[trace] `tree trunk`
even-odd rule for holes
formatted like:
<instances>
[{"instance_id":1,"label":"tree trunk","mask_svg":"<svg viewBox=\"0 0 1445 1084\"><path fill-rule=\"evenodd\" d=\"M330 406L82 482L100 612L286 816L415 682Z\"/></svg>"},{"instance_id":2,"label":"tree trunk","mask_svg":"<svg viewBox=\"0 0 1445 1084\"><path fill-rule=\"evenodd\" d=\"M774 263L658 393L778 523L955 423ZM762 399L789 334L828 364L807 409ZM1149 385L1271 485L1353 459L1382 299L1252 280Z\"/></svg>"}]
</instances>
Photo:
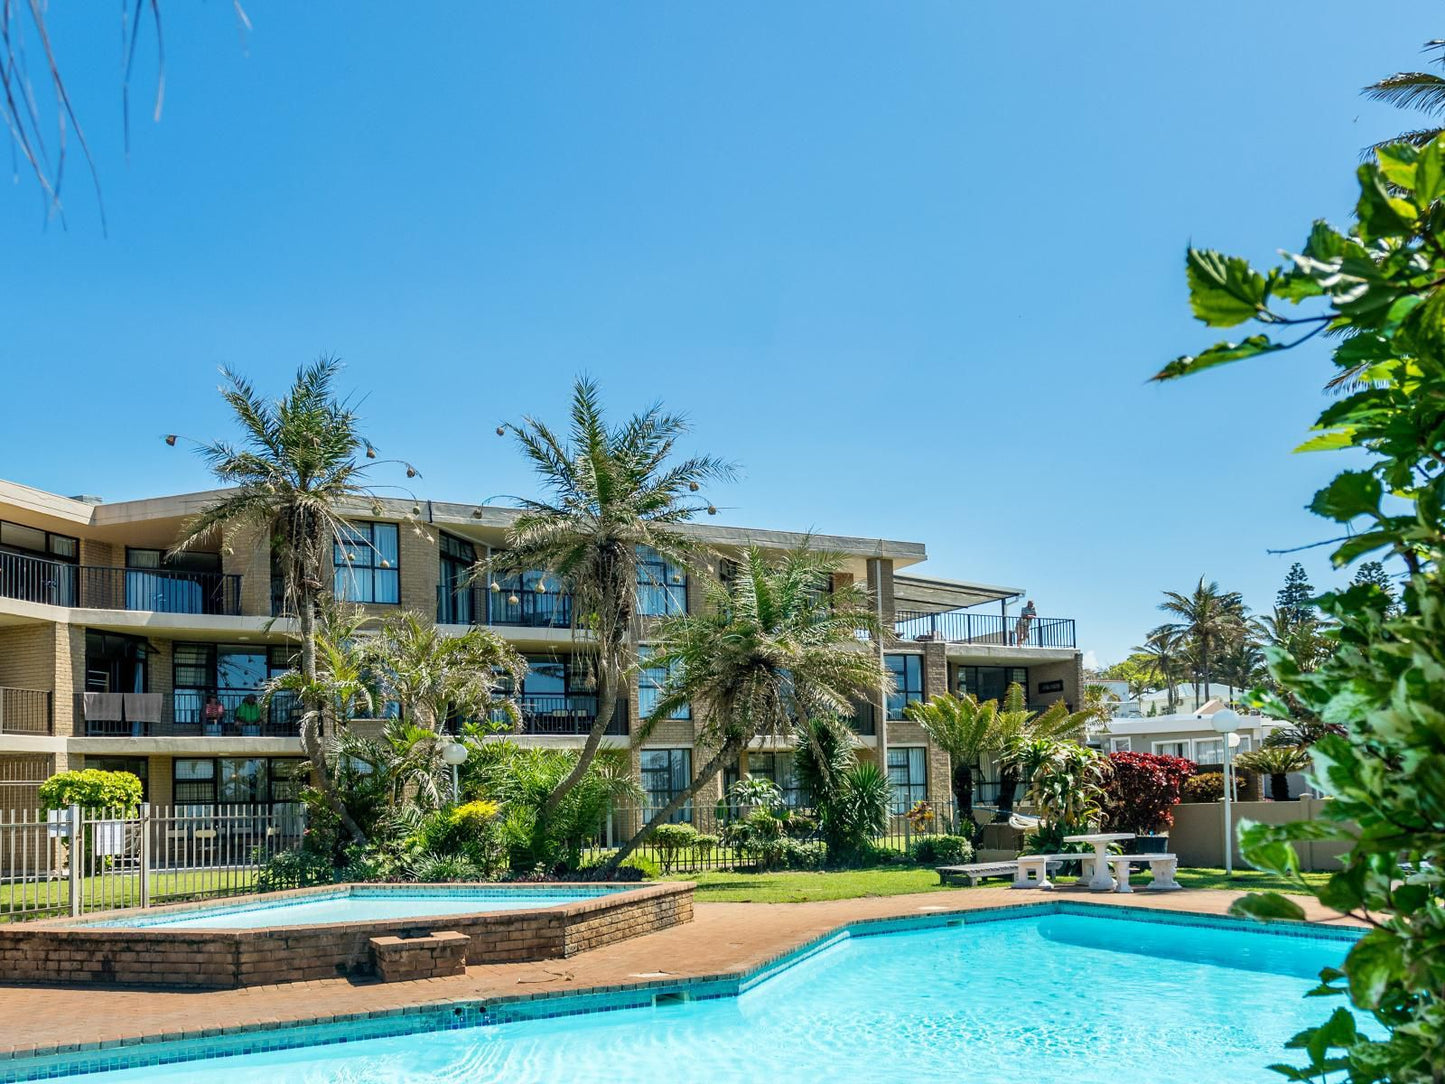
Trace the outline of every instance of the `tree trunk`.
<instances>
[{"instance_id":1,"label":"tree trunk","mask_svg":"<svg viewBox=\"0 0 1445 1084\"><path fill-rule=\"evenodd\" d=\"M1289 790L1287 773L1272 773L1270 777L1270 786L1271 798L1277 802L1284 802L1289 801Z\"/></svg>"},{"instance_id":2,"label":"tree trunk","mask_svg":"<svg viewBox=\"0 0 1445 1084\"><path fill-rule=\"evenodd\" d=\"M741 741L728 741L723 744L715 755L696 775L686 788L677 794L642 827L603 867L609 877L636 850L657 827L664 823L701 789L702 785L714 778L742 749L746 743Z\"/></svg>"},{"instance_id":3,"label":"tree trunk","mask_svg":"<svg viewBox=\"0 0 1445 1084\"><path fill-rule=\"evenodd\" d=\"M1015 793L1018 783L1018 773L1016 768L1010 767L1001 767L999 778L999 786L998 809L1001 814L1009 814L1013 813Z\"/></svg>"},{"instance_id":4,"label":"tree trunk","mask_svg":"<svg viewBox=\"0 0 1445 1084\"><path fill-rule=\"evenodd\" d=\"M972 769L970 764L955 761L952 781L956 807L956 816L959 821L965 823L970 831L972 830L973 810L973 795L974 789Z\"/></svg>"},{"instance_id":5,"label":"tree trunk","mask_svg":"<svg viewBox=\"0 0 1445 1084\"><path fill-rule=\"evenodd\" d=\"M537 814L539 823L546 823L568 793L580 783L594 759L607 729L616 711L620 693L613 679L605 675L599 683L598 714L572 770L547 797Z\"/></svg>"},{"instance_id":6,"label":"tree trunk","mask_svg":"<svg viewBox=\"0 0 1445 1084\"><path fill-rule=\"evenodd\" d=\"M300 735L303 748L310 762L320 790L328 805L355 842L365 845L367 838L348 810L331 777L325 758L321 724L326 705L317 703L313 692L317 679L316 646L316 610L317 600L314 590L303 589L297 592L301 641L302 671L307 683L308 692L303 701L303 722Z\"/></svg>"}]
</instances>

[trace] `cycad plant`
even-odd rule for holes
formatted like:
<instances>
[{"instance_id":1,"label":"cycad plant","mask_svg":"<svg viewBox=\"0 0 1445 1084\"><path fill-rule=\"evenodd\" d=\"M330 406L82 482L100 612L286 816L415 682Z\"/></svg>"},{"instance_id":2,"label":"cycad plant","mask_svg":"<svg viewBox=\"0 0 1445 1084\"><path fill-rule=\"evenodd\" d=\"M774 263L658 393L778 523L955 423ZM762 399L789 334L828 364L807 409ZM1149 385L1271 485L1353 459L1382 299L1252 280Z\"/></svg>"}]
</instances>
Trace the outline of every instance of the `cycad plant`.
<instances>
[{"instance_id":1,"label":"cycad plant","mask_svg":"<svg viewBox=\"0 0 1445 1084\"><path fill-rule=\"evenodd\" d=\"M323 687L318 681L317 626L323 600L329 592L333 540L348 535L346 509L361 501L376 500L365 475L375 449L359 432L358 417L351 403L338 397L333 387L341 362L332 356L300 369L290 389L279 399L267 400L242 376L225 369L222 393L242 434L240 443L220 440L200 445L200 454L227 492L186 521L172 552L185 551L232 530L255 530L268 540L280 568L287 612L296 614L299 630L303 746L328 803L354 837L361 833L346 813L326 763L320 728Z\"/></svg>"},{"instance_id":2,"label":"cycad plant","mask_svg":"<svg viewBox=\"0 0 1445 1084\"><path fill-rule=\"evenodd\" d=\"M1240 754L1235 761L1239 766L1262 775L1268 775L1270 782L1270 798L1275 801L1289 801L1288 774L1306 771L1310 767L1311 759L1307 749L1294 746L1266 746Z\"/></svg>"},{"instance_id":3,"label":"cycad plant","mask_svg":"<svg viewBox=\"0 0 1445 1084\"><path fill-rule=\"evenodd\" d=\"M655 631L656 643L649 663L668 674L651 715L640 726L634 740L644 742L654 726L688 704L697 722L697 745L714 751L687 786L674 795L614 857L614 865L625 859L656 826L666 822L758 736L788 737L803 721L817 716L850 714L854 700L880 686L879 662L858 639L859 629L877 635L876 619L865 589L852 581L829 590L820 590L842 566L839 558L804 546L773 560L756 547L745 550L729 583L709 582L702 612L680 614L663 620Z\"/></svg>"},{"instance_id":4,"label":"cycad plant","mask_svg":"<svg viewBox=\"0 0 1445 1084\"><path fill-rule=\"evenodd\" d=\"M716 511L699 493L703 484L732 478L733 468L712 456L674 457L676 442L688 432L685 419L655 406L612 428L607 424L597 383L583 378L574 385L569 432L565 438L542 421L527 416L519 425L506 425L539 478L544 496L520 500L520 512L510 528L506 551L476 573L489 576L497 569L518 572L536 570L554 574L557 588L571 593L573 630L579 652L595 667L598 707L595 720L573 769L544 801L539 816L549 817L588 771L637 661L639 580L644 576L639 553L649 550L673 566L694 567L703 551L679 526L701 511Z\"/></svg>"},{"instance_id":5,"label":"cycad plant","mask_svg":"<svg viewBox=\"0 0 1445 1084\"><path fill-rule=\"evenodd\" d=\"M1071 711L1063 700L1055 701L1041 712L1035 712L1027 707L1025 690L1021 684L1015 682L1007 689L1004 701L997 713L995 725L997 733L992 747L1005 754L1020 742L1032 740L1045 740L1078 744L1085 737L1092 714L1087 710ZM1029 775L1015 758L1002 754L999 759L999 792L998 805L1001 818L1011 812L1020 778L1027 782Z\"/></svg>"},{"instance_id":6,"label":"cycad plant","mask_svg":"<svg viewBox=\"0 0 1445 1084\"><path fill-rule=\"evenodd\" d=\"M974 773L981 770L983 754L1000 751L999 702L991 700L981 703L971 693L960 697L944 692L926 702L914 701L905 706L905 717L920 724L932 743L949 753L952 765L952 785L958 817L965 828L971 828L973 817Z\"/></svg>"}]
</instances>

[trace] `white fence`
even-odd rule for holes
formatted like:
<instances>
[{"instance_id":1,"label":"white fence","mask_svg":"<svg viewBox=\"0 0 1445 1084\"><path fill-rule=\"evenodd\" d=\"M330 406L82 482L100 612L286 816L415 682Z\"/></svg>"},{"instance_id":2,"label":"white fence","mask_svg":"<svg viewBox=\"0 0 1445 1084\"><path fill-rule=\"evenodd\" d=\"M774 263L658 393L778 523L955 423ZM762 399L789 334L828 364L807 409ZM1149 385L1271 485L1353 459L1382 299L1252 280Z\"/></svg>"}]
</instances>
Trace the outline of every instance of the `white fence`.
<instances>
[{"instance_id":1,"label":"white fence","mask_svg":"<svg viewBox=\"0 0 1445 1084\"><path fill-rule=\"evenodd\" d=\"M55 812L15 811L0 816L0 921L55 915L79 915L90 912L254 891L258 873L274 855L299 846L305 829L303 806L200 805L163 807L144 803L135 812L106 813L73 807Z\"/></svg>"}]
</instances>

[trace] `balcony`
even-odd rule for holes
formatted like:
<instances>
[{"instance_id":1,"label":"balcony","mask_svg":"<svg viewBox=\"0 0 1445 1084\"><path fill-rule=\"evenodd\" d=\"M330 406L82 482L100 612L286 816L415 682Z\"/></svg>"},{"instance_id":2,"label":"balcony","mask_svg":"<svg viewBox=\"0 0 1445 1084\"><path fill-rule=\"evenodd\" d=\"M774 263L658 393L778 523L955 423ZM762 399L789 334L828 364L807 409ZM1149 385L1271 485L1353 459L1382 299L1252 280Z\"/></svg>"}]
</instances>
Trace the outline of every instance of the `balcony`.
<instances>
[{"instance_id":1,"label":"balcony","mask_svg":"<svg viewBox=\"0 0 1445 1084\"><path fill-rule=\"evenodd\" d=\"M438 587L437 622L443 624L503 626L533 628L570 628L572 599L570 595L557 592L540 593L534 590L525 589L510 593L503 591L494 592L480 587L452 588L443 585Z\"/></svg>"},{"instance_id":2,"label":"balcony","mask_svg":"<svg viewBox=\"0 0 1445 1084\"><path fill-rule=\"evenodd\" d=\"M49 691L16 688L0 687L0 733L11 734L49 735L53 733L53 697Z\"/></svg>"},{"instance_id":3,"label":"balcony","mask_svg":"<svg viewBox=\"0 0 1445 1084\"><path fill-rule=\"evenodd\" d=\"M522 716L521 734L539 736L586 736L591 730L597 718L598 704L596 696L576 695L535 695L523 694L516 699ZM625 700L620 700L605 734L613 736L624 736L628 734L628 712Z\"/></svg>"},{"instance_id":4,"label":"balcony","mask_svg":"<svg viewBox=\"0 0 1445 1084\"><path fill-rule=\"evenodd\" d=\"M59 606L185 614L240 615L241 576L232 574L77 565L0 551L0 597Z\"/></svg>"},{"instance_id":5,"label":"balcony","mask_svg":"<svg viewBox=\"0 0 1445 1084\"><path fill-rule=\"evenodd\" d=\"M847 717L843 720L853 732L861 736L874 736L877 732L877 726L876 722L877 712L875 705L870 702L864 701L855 704L855 712L851 717Z\"/></svg>"},{"instance_id":6,"label":"balcony","mask_svg":"<svg viewBox=\"0 0 1445 1084\"><path fill-rule=\"evenodd\" d=\"M958 610L938 613L900 610L895 613L894 632L899 639L917 641L940 640L951 643L990 645L1031 648L1076 648L1075 623L1073 619L1039 617L1030 622L1022 638L1018 636L1020 617Z\"/></svg>"},{"instance_id":7,"label":"balcony","mask_svg":"<svg viewBox=\"0 0 1445 1084\"><path fill-rule=\"evenodd\" d=\"M253 737L290 738L299 736L300 704L291 693L279 693L263 706L261 690L222 690L214 693L222 708L219 718L207 719L205 711L205 691L167 696L159 694L80 693L75 696L76 733L94 737ZM255 696L260 713L259 721L246 722L236 719L236 711L248 696Z\"/></svg>"}]
</instances>

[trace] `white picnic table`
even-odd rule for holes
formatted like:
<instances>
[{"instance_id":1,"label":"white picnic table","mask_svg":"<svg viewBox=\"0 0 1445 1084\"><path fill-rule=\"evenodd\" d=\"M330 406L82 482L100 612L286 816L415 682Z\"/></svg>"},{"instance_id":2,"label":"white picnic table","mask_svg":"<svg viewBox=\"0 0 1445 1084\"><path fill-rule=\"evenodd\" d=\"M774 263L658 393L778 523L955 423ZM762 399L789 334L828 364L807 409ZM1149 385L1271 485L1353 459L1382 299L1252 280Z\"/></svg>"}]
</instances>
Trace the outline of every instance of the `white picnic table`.
<instances>
[{"instance_id":1,"label":"white picnic table","mask_svg":"<svg viewBox=\"0 0 1445 1084\"><path fill-rule=\"evenodd\" d=\"M1136 838L1134 833L1093 833L1062 837L1065 843L1084 843L1094 846L1094 853L1092 875L1087 886L1093 891L1113 891L1116 887L1115 879L1110 873L1108 861L1108 848L1110 844Z\"/></svg>"}]
</instances>

